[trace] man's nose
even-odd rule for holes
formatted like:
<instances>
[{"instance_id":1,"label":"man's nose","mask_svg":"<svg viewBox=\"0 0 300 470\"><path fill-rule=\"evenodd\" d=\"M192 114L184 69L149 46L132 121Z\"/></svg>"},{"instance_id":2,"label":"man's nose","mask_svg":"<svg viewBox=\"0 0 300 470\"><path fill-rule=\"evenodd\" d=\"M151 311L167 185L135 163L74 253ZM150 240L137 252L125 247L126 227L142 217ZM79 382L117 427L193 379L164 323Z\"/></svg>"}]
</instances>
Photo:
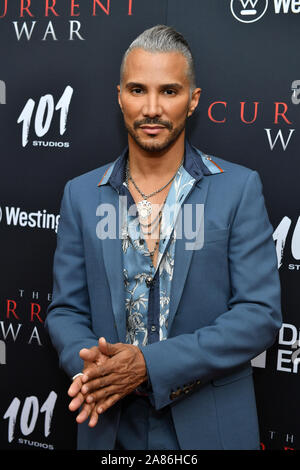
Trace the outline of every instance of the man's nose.
<instances>
[{"instance_id":1,"label":"man's nose","mask_svg":"<svg viewBox=\"0 0 300 470\"><path fill-rule=\"evenodd\" d=\"M159 96L155 93L149 93L146 98L143 108L143 114L146 116L153 118L162 114L162 105L161 107Z\"/></svg>"}]
</instances>

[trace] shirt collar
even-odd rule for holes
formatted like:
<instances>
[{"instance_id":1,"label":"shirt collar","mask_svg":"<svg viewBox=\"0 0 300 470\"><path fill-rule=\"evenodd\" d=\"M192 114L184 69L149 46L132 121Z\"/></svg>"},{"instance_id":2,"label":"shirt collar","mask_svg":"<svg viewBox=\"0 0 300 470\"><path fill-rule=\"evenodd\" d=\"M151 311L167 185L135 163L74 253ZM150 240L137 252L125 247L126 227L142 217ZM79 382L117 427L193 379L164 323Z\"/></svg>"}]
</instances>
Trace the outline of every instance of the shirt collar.
<instances>
[{"instance_id":1,"label":"shirt collar","mask_svg":"<svg viewBox=\"0 0 300 470\"><path fill-rule=\"evenodd\" d=\"M198 182L204 175L207 176L213 174L223 172L223 171L212 159L190 144L186 138L185 143L185 150L183 166L186 171ZM126 164L128 156L128 145L120 155L107 169L98 185L101 186L108 183L119 192L122 185L125 179L126 168Z\"/></svg>"}]
</instances>

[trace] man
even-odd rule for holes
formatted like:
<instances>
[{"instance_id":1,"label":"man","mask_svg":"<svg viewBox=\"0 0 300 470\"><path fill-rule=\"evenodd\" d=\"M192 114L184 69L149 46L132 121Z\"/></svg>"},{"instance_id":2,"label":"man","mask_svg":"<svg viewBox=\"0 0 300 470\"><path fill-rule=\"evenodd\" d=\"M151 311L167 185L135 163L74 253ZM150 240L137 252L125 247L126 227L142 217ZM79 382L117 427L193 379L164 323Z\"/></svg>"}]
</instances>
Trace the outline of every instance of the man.
<instances>
[{"instance_id":1,"label":"man","mask_svg":"<svg viewBox=\"0 0 300 470\"><path fill-rule=\"evenodd\" d=\"M189 47L182 35L169 27L159 25L144 32L132 43L123 58L118 97L128 135L128 148L113 162L69 181L64 190L54 263L53 301L49 306L46 325L59 355L61 365L73 381L69 389L70 410L78 411L78 449L259 449L259 435L250 360L273 344L281 323L280 302L280 287L271 227L266 211L259 177L256 171L202 153L188 142L185 135L186 121L198 105L201 89L196 87L193 61ZM204 206L204 220L198 217ZM196 221L194 233L189 224Z\"/></svg>"}]
</instances>

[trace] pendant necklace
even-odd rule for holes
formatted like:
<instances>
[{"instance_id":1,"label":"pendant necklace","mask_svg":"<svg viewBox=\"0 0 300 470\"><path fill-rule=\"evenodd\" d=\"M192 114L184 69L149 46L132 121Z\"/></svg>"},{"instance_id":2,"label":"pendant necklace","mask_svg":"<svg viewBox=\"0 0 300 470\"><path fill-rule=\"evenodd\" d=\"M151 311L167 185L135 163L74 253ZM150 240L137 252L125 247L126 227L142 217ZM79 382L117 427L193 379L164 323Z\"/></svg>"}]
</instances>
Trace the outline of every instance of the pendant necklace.
<instances>
[{"instance_id":1,"label":"pendant necklace","mask_svg":"<svg viewBox=\"0 0 300 470\"><path fill-rule=\"evenodd\" d=\"M142 220L144 220L151 215L152 211L152 205L150 201L148 199L161 191L166 188L175 177L179 169L183 162L183 158L178 168L175 173L172 177L165 185L153 192L147 195L142 192L137 185L132 177L130 173L129 164L129 159L127 159L126 172L126 183L128 188L128 180L130 179L132 182L137 191L140 193L143 198L143 200L138 202L137 204L137 208L139 215L140 216Z\"/></svg>"},{"instance_id":2,"label":"pendant necklace","mask_svg":"<svg viewBox=\"0 0 300 470\"><path fill-rule=\"evenodd\" d=\"M175 173L169 181L163 186L157 190L147 195L142 192L135 182L130 173L129 164L129 159L128 157L126 167L126 185L129 190L129 180L131 180L136 190L140 193L144 200L137 202L137 210L140 218L144 221L151 215L153 210L151 202L148 199L161 191L168 186L175 177L179 169L183 162L184 158L182 160L178 168ZM154 255L159 244L161 232L161 228L160 225L162 216L162 207L156 216L153 221L147 224L140 222L141 230L144 235L151 235L157 226L159 225L159 236L155 243L154 249L148 252L151 258L153 263L154 259ZM146 233L141 227L145 227L149 230ZM166 197L162 205L163 208L166 201Z\"/></svg>"}]
</instances>

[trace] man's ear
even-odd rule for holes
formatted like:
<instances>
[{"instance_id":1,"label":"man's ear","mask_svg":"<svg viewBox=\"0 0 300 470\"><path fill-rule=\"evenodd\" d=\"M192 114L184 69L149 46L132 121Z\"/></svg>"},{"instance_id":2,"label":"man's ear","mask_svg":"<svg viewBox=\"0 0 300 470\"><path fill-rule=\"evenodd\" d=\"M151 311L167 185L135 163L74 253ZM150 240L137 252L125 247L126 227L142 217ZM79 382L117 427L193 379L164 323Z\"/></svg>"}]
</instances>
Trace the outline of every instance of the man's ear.
<instances>
[{"instance_id":1,"label":"man's ear","mask_svg":"<svg viewBox=\"0 0 300 470\"><path fill-rule=\"evenodd\" d=\"M192 95L189 106L188 117L190 117L191 116L198 105L200 97L202 90L201 88L195 88L192 94Z\"/></svg>"},{"instance_id":2,"label":"man's ear","mask_svg":"<svg viewBox=\"0 0 300 470\"><path fill-rule=\"evenodd\" d=\"M117 85L118 95L118 102L121 109L123 112L121 100L121 95L120 97L121 93L121 90L120 85Z\"/></svg>"}]
</instances>

